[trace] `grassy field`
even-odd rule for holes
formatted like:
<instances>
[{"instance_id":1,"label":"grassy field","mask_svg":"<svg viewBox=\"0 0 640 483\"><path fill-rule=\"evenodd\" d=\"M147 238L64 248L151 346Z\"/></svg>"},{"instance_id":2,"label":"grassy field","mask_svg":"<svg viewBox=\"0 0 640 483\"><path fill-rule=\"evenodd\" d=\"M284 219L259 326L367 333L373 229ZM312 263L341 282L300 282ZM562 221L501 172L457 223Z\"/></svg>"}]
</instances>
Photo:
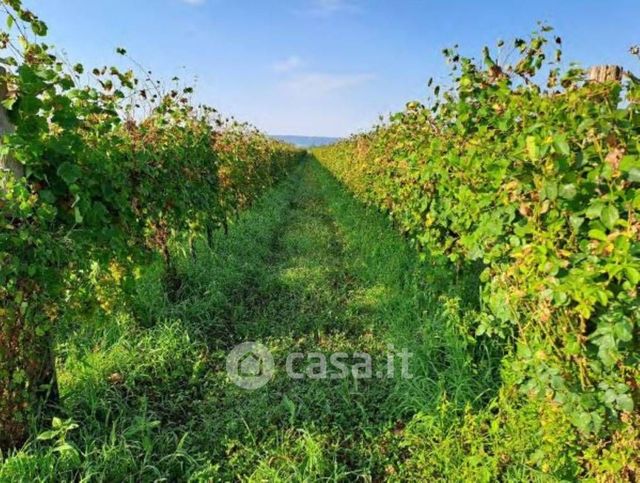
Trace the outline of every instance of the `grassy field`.
<instances>
[{"instance_id":1,"label":"grassy field","mask_svg":"<svg viewBox=\"0 0 640 483\"><path fill-rule=\"evenodd\" d=\"M495 474L489 457L474 465L464 435L458 434L471 411L481 412L500 387L498 371L500 355L488 347L475 345L464 329L466 319L472 320L478 297L477 277L468 269L466 279L434 260L423 262L382 216L359 205L321 166L311 158L243 215L226 236L219 231L211 249L199 243L195 256L181 256L178 269L179 285L171 298L164 292L161 271L153 265L141 273L133 303L59 338L59 367L64 410L53 428L40 428L41 437L0 464L1 481L68 480L122 481L187 480L315 481L409 479L423 475L453 479L467 466L481 479ZM384 364L388 344L413 352L409 369L414 378L295 380L277 368L274 379L261 389L249 392L230 383L225 370L225 357L235 343L259 340L271 350L279 369L289 352L368 352L376 365ZM523 461L512 460L505 475L517 479L528 472Z\"/></svg>"}]
</instances>

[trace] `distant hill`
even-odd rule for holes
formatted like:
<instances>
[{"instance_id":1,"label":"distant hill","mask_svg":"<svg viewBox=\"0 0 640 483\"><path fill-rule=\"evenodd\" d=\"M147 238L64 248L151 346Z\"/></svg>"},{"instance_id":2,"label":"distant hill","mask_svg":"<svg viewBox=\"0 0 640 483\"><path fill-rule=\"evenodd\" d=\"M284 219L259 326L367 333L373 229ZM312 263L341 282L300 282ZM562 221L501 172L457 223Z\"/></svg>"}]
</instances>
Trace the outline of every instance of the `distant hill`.
<instances>
[{"instance_id":1,"label":"distant hill","mask_svg":"<svg viewBox=\"0 0 640 483\"><path fill-rule=\"evenodd\" d=\"M340 140L340 138L332 137L303 136L291 135L273 135L272 138L304 148L327 145L332 144Z\"/></svg>"}]
</instances>

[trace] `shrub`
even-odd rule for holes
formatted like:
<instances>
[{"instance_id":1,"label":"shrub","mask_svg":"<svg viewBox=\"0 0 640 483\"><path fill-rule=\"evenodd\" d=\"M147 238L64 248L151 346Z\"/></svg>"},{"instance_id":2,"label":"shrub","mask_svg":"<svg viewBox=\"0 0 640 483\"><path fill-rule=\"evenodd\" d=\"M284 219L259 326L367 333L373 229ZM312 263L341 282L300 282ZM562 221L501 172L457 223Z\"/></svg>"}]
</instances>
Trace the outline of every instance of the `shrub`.
<instances>
[{"instance_id":1,"label":"shrub","mask_svg":"<svg viewBox=\"0 0 640 483\"><path fill-rule=\"evenodd\" d=\"M156 82L138 80L133 72L110 68L93 69L89 85L82 82L84 67L79 64L70 69L39 37L46 35L47 26L17 0L3 0L8 21L9 32L0 32L0 48L4 51L2 80L6 93L2 104L16 130L3 136L2 155L20 167L15 173L3 171L0 180L0 400L0 449L23 441L29 416L35 415L37 405L45 399L55 400L56 392L51 335L60 316L71 300L85 309L97 303L92 293L76 293L97 264L119 274L117 279L127 278L133 268L157 252L164 256L169 281L173 270L168 242L176 234L193 238L224 224L301 158L301 152L237 123L222 121L213 108L193 106L190 88L162 90Z\"/></svg>"},{"instance_id":2,"label":"shrub","mask_svg":"<svg viewBox=\"0 0 640 483\"><path fill-rule=\"evenodd\" d=\"M486 48L482 65L448 48L444 53L453 67L453 87L442 94L437 86L432 107L413 102L374 131L314 151L314 155L360 198L386 212L425 256L445 255L453 264L478 259L484 264L482 297L483 313L477 323L475 337L501 339L508 352L502 374L504 384L519 387L523 396L538 401L541 416L561 406L581 441L583 472L631 476L640 466L635 458L620 450L622 440L637 447L639 380L638 350L640 259L640 113L638 106L640 83L630 74L624 82L588 82L579 68L560 69L560 39L555 37L556 49L551 53L549 28L544 27L527 42L518 38L512 47L520 55L513 64L499 65ZM604 466L597 460L606 454L613 462ZM541 430L552 436L553 426Z\"/></svg>"}]
</instances>

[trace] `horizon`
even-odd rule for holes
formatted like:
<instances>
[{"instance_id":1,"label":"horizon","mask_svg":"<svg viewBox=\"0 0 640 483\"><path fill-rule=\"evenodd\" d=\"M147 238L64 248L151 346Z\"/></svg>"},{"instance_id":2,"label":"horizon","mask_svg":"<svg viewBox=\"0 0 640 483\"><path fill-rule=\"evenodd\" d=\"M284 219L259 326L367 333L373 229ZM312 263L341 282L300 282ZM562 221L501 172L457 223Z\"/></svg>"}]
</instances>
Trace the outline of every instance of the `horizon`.
<instances>
[{"instance_id":1,"label":"horizon","mask_svg":"<svg viewBox=\"0 0 640 483\"><path fill-rule=\"evenodd\" d=\"M618 2L614 8L601 2L572 0L559 4L546 0L530 5L512 5L504 0L487 5L458 2L443 5L432 2L365 2L361 0L296 0L285 4L273 1L238 4L222 0L140 0L134 9L125 1L86 2L79 0L28 0L24 4L35 11L49 26L49 41L73 60L89 67L122 63L114 49L123 47L158 78L167 80L177 75L190 84L194 79L197 102L208 104L271 135L344 137L371 129L381 118L403 109L407 101L428 99L427 80L432 76L437 83L447 85L449 69L440 51L459 43L461 54L479 59L483 45L495 46L497 40L528 36L539 20L551 25L563 40L564 66L575 61L586 67L595 64L618 64L633 70L637 67L627 50L638 41L635 24L640 6L628 0Z\"/></svg>"}]
</instances>

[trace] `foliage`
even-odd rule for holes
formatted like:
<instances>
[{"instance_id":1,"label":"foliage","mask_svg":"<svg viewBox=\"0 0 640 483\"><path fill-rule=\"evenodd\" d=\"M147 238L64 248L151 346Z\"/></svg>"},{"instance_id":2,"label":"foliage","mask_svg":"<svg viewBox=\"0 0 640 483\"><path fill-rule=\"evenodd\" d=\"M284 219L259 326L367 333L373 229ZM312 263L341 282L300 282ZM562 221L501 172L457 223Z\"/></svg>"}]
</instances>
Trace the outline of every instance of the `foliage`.
<instances>
[{"instance_id":1,"label":"foliage","mask_svg":"<svg viewBox=\"0 0 640 483\"><path fill-rule=\"evenodd\" d=\"M513 63L499 62L488 48L484 50L483 66L449 48L444 52L452 67L453 87L445 92L435 86L432 106L411 102L387 124L343 142L313 150L317 158L364 201L386 212L426 258L442 255L461 268L476 260L485 266L481 275L483 308L472 334L477 340L498 339L508 353L502 374L505 387L517 386L525 397L537 402L542 419L561 407L573 426L582 449L581 473L631 478L640 467L637 457L629 459L619 442L623 439L632 447L639 428L639 307L637 293L640 276L640 83L630 74L623 84L586 82L584 72L575 67L561 70L561 39L556 36L554 53L549 40L549 28L543 26L528 42L518 38L505 56L517 54ZM557 428L550 424L540 429L551 438ZM605 455L616 462L604 467L599 460ZM567 437L565 451L572 444Z\"/></svg>"},{"instance_id":2,"label":"foliage","mask_svg":"<svg viewBox=\"0 0 640 483\"><path fill-rule=\"evenodd\" d=\"M71 66L43 42L47 26L16 0L4 0L8 31L0 33L6 110L16 130L2 136L2 161L16 160L25 176L1 173L0 195L0 448L22 442L38 402L55 398L53 340L58 339L63 414L37 424L37 435L21 450L2 457L0 480L103 478L116 480L197 479L449 479L491 481L572 479L631 480L640 473L638 310L637 290L640 279L640 149L639 84L631 74L624 83L587 83L580 68L561 69L559 46L550 61L549 29L513 43L514 62L506 64L485 48L482 65L447 48L455 79L451 90L434 89L435 101L428 107L415 102L371 132L314 152L320 161L362 200L385 213L419 250L424 267L380 218L356 204L312 161L241 217L236 230L228 226L302 156L301 152L272 140L245 125L223 121L213 109L192 104L190 87L167 88L127 70ZM260 393L241 393L224 379L224 356L231 343L264 339L278 359L291 350L364 349L381 358L388 343L409 347L416 356L413 381L292 381L281 375ZM128 304L119 304L123 286Z\"/></svg>"},{"instance_id":3,"label":"foliage","mask_svg":"<svg viewBox=\"0 0 640 483\"><path fill-rule=\"evenodd\" d=\"M3 171L0 183L0 316L3 322L0 331L0 446L22 439L26 415L32 412L35 392L51 390L44 387L54 378L50 350L51 333L65 306L73 298L87 309L96 302L88 291L78 300L76 292L95 266L117 268L120 278L130 277L134 267L158 251L165 257L170 275L172 267L168 241L178 233L191 239L227 223L300 158L301 152L237 123L223 121L212 108L192 105L190 87L164 91L155 81L137 79L133 72L110 68L93 69L90 82L83 82L84 68L81 64L70 67L39 39L47 33L46 25L16 0L4 0L8 31L0 33L4 71L1 80L7 91L2 104L16 130L3 136L2 156L22 165L25 176L19 177Z\"/></svg>"},{"instance_id":4,"label":"foliage","mask_svg":"<svg viewBox=\"0 0 640 483\"><path fill-rule=\"evenodd\" d=\"M41 426L27 446L0 459L0 481L44 480L185 481L337 481L398 479L421 482L430 445L450 461L448 476L453 476L466 448L453 440L467 404L479 409L498 386L499 357L490 356L482 345L473 345L457 331L458 313L468 310L468 300L478 293L473 280L458 280L445 266L438 272L420 264L416 254L379 213L363 207L317 163L305 162L242 214L227 235L216 231L209 246L202 239L196 241L196 259L186 250L176 250L176 270L184 286L177 300L167 301L157 260L135 283L134 298L153 314L154 325L142 324L130 305L119 306L110 314L98 314L81 325L61 323L58 332L59 379L64 405L60 421ZM225 359L231 346L244 340L261 340L273 352L279 368L290 351L366 351L385 365L387 343L413 351L411 380L292 380L281 370L262 390L247 392L231 384L225 371ZM514 439L510 432L499 452L522 451L507 467L529 475L521 464L539 441L529 433ZM452 428L450 441L421 424L428 415L439 414L446 403L441 425ZM500 438L495 439L476 446L487 448Z\"/></svg>"}]
</instances>

